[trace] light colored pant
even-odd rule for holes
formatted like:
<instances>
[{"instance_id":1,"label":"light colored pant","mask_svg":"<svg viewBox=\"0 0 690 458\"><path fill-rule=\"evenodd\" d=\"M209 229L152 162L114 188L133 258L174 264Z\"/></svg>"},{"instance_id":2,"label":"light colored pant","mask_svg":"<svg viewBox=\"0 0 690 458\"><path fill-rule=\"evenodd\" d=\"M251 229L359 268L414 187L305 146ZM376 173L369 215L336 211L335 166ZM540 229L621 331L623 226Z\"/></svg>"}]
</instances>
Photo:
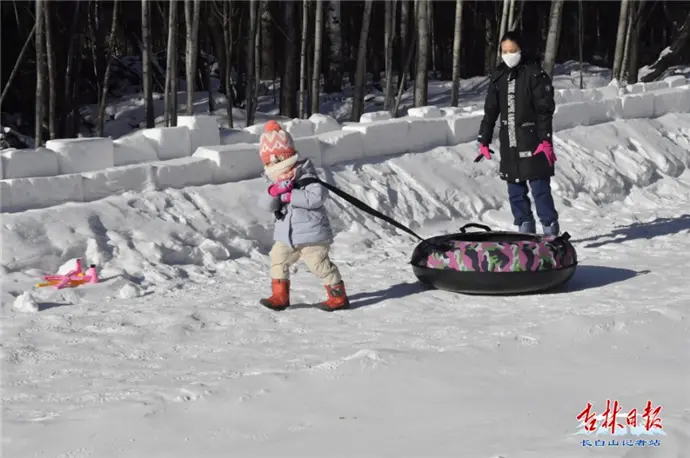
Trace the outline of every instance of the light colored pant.
<instances>
[{"instance_id":1,"label":"light colored pant","mask_svg":"<svg viewBox=\"0 0 690 458\"><path fill-rule=\"evenodd\" d=\"M298 245L293 249L279 241L276 241L269 254L271 261L271 265L270 274L272 279L289 279L289 268L301 258L311 273L322 279L324 285L334 285L340 283L342 280L340 273L336 265L332 263L329 257L330 244L318 244Z\"/></svg>"}]
</instances>

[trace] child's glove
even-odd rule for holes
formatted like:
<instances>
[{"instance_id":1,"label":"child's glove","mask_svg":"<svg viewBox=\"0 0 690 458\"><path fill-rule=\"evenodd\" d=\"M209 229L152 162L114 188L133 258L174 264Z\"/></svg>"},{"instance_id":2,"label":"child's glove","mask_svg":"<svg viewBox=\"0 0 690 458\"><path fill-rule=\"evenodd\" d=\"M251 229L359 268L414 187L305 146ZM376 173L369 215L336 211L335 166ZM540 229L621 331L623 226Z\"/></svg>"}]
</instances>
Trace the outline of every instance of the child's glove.
<instances>
[{"instance_id":1,"label":"child's glove","mask_svg":"<svg viewBox=\"0 0 690 458\"><path fill-rule=\"evenodd\" d=\"M553 167L557 159L552 147L552 146L549 142L545 140L540 144L534 152L532 156L542 153L545 155L550 166Z\"/></svg>"},{"instance_id":2,"label":"child's glove","mask_svg":"<svg viewBox=\"0 0 690 458\"><path fill-rule=\"evenodd\" d=\"M280 197L281 202L286 203L290 203L291 201L291 197L292 193L291 192L288 192L281 194Z\"/></svg>"},{"instance_id":3,"label":"child's glove","mask_svg":"<svg viewBox=\"0 0 690 458\"><path fill-rule=\"evenodd\" d=\"M268 189L269 194L274 198L286 193L291 192L294 186L293 182L290 179L285 181L279 182L272 185Z\"/></svg>"},{"instance_id":4,"label":"child's glove","mask_svg":"<svg viewBox=\"0 0 690 458\"><path fill-rule=\"evenodd\" d=\"M481 144L479 149L480 153L475 159L474 162L478 162L484 158L488 160L492 159L491 158L491 154L494 152L493 151L489 149L490 148L486 145Z\"/></svg>"}]
</instances>

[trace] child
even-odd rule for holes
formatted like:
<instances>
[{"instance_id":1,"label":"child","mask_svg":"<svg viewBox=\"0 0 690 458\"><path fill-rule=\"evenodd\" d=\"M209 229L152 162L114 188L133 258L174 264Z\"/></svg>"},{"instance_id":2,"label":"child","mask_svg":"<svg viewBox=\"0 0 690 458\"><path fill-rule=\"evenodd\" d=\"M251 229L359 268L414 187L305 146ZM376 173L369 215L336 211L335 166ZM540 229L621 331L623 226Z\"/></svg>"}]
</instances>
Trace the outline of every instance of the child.
<instances>
[{"instance_id":1,"label":"child","mask_svg":"<svg viewBox=\"0 0 690 458\"><path fill-rule=\"evenodd\" d=\"M291 135L282 129L276 121L269 121L265 126L265 130L260 139L260 156L265 168L265 174L273 184L261 195L259 202L260 206L276 215L274 234L275 243L270 253L271 264L272 296L261 300L261 304L274 310L284 310L290 306L289 291L289 267L301 258L312 273L323 280L328 296L327 301L320 304L320 308L327 311L333 311L349 307L349 301L338 269L329 258L329 248L333 238L330 222L324 204L329 192L316 182L299 189L294 189L294 182L302 178L318 176L310 159L301 160L295 149Z\"/></svg>"}]
</instances>

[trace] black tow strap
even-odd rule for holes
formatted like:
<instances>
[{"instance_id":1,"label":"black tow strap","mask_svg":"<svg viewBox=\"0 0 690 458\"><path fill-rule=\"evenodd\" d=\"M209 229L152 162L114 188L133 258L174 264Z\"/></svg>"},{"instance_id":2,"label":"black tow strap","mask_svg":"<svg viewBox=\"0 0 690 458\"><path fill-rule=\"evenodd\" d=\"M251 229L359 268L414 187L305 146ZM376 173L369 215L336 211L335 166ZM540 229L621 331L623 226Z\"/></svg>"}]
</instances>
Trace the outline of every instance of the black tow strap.
<instances>
[{"instance_id":1,"label":"black tow strap","mask_svg":"<svg viewBox=\"0 0 690 458\"><path fill-rule=\"evenodd\" d=\"M422 241L424 240L423 238L407 227L387 216L372 208L360 200L352 196L332 185L317 178L310 177L295 181L294 187L297 189L303 188L311 184L316 183L320 184L329 190L357 208L392 225Z\"/></svg>"}]
</instances>

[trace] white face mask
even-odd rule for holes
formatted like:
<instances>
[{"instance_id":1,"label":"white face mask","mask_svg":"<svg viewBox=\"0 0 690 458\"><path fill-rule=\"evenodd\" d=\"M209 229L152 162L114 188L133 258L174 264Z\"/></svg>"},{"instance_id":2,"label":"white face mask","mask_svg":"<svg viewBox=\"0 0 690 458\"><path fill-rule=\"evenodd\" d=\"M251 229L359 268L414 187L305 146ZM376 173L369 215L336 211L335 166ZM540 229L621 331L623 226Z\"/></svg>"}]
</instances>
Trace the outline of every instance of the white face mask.
<instances>
[{"instance_id":1,"label":"white face mask","mask_svg":"<svg viewBox=\"0 0 690 458\"><path fill-rule=\"evenodd\" d=\"M519 51L515 53L506 53L502 54L502 59L508 67L512 68L516 66L520 62L521 56L521 52Z\"/></svg>"}]
</instances>

